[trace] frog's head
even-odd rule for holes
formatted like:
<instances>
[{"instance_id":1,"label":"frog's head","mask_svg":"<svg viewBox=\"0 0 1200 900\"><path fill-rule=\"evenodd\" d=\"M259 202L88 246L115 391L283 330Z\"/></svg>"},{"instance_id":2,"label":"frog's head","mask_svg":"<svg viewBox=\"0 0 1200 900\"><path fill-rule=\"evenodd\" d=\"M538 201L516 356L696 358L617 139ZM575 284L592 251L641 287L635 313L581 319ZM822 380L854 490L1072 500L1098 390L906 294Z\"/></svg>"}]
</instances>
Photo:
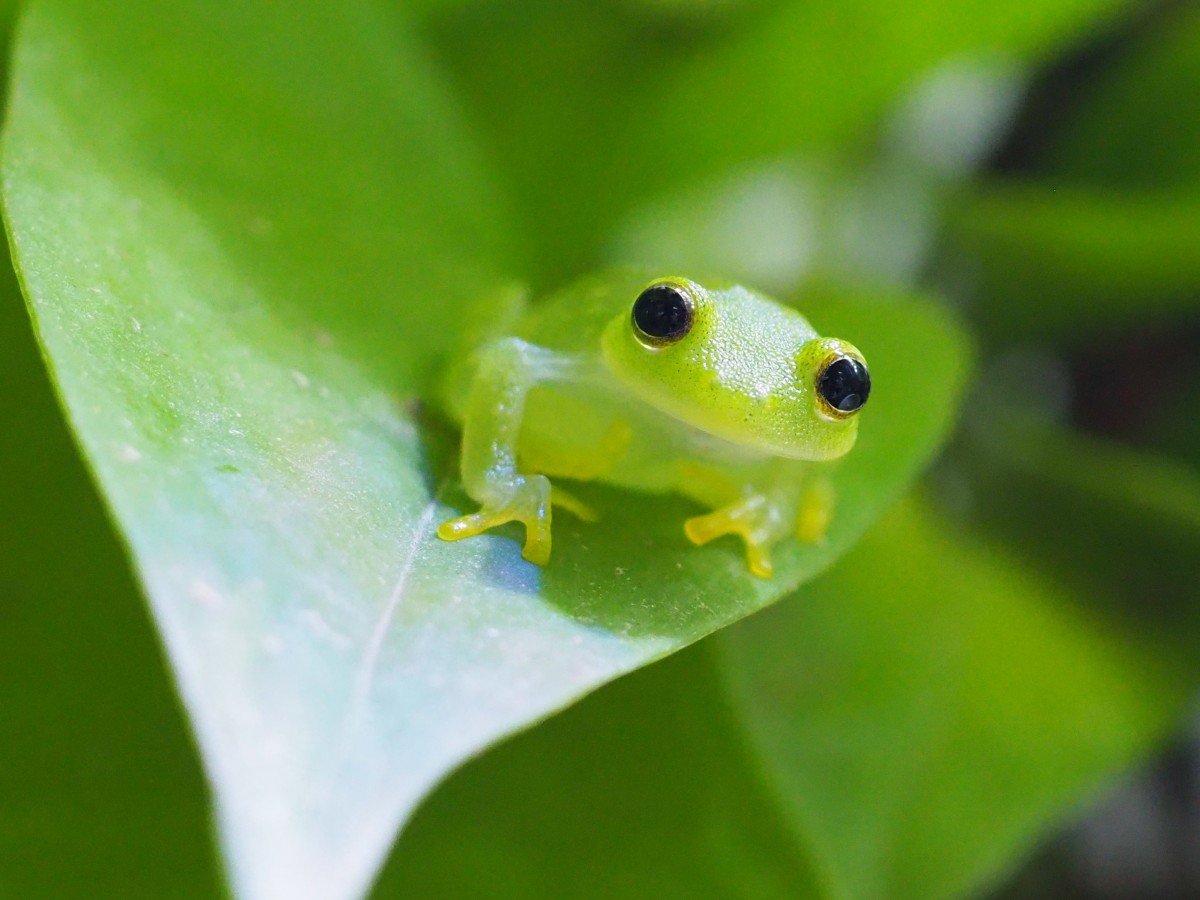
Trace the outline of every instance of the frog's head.
<instances>
[{"instance_id":1,"label":"frog's head","mask_svg":"<svg viewBox=\"0 0 1200 900\"><path fill-rule=\"evenodd\" d=\"M602 353L610 370L631 392L660 411L703 432L741 446L785 457L810 460L830 460L848 452L856 440L858 412L869 398L870 378L863 355L846 341L820 337L799 313L740 286L706 288L684 277L657 278L629 297L629 307L607 324L602 339Z\"/></svg>"}]
</instances>

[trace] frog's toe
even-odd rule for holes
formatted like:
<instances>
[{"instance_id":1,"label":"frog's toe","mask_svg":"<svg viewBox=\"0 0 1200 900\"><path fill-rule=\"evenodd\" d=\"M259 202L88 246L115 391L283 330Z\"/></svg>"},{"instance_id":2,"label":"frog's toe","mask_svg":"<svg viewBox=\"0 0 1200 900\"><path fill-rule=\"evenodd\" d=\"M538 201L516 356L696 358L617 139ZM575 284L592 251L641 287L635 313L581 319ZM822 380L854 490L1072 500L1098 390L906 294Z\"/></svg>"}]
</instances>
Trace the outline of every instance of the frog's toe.
<instances>
[{"instance_id":1,"label":"frog's toe","mask_svg":"<svg viewBox=\"0 0 1200 900\"><path fill-rule=\"evenodd\" d=\"M438 538L448 541L454 541L473 536L502 523L497 517L495 512L482 511L463 516L443 522L437 529Z\"/></svg>"},{"instance_id":2,"label":"frog's toe","mask_svg":"<svg viewBox=\"0 0 1200 900\"><path fill-rule=\"evenodd\" d=\"M773 577L774 569L767 544L758 543L747 540L745 544L745 550L748 569L754 576L765 579Z\"/></svg>"},{"instance_id":3,"label":"frog's toe","mask_svg":"<svg viewBox=\"0 0 1200 900\"><path fill-rule=\"evenodd\" d=\"M494 527L514 521L520 522L525 526L526 534L522 555L528 560L542 566L548 563L551 550L551 510L549 481L542 476L532 476L519 485L504 502L497 504L486 504L478 512L453 519L441 524L436 532L441 539L452 541L474 536Z\"/></svg>"},{"instance_id":4,"label":"frog's toe","mask_svg":"<svg viewBox=\"0 0 1200 900\"><path fill-rule=\"evenodd\" d=\"M693 543L699 546L706 544L716 538L734 532L735 528L730 516L723 509L714 512L689 518L684 523L685 536Z\"/></svg>"},{"instance_id":5,"label":"frog's toe","mask_svg":"<svg viewBox=\"0 0 1200 900\"><path fill-rule=\"evenodd\" d=\"M599 516L592 507L569 492L556 485L551 488L551 504L571 512L575 517L585 522L592 523L598 521Z\"/></svg>"},{"instance_id":6,"label":"frog's toe","mask_svg":"<svg viewBox=\"0 0 1200 900\"><path fill-rule=\"evenodd\" d=\"M526 539L522 551L522 556L528 561L542 567L547 566L550 560L552 544L549 523L547 522L544 527L526 526Z\"/></svg>"}]
</instances>

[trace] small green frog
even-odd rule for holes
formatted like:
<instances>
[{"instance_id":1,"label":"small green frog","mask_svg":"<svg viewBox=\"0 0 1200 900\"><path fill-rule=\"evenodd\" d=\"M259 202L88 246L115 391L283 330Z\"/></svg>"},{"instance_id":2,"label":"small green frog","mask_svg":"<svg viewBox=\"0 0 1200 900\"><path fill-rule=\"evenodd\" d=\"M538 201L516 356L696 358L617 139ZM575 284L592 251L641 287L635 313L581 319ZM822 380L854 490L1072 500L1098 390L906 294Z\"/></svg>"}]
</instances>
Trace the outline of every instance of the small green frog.
<instances>
[{"instance_id":1,"label":"small green frog","mask_svg":"<svg viewBox=\"0 0 1200 900\"><path fill-rule=\"evenodd\" d=\"M771 546L791 534L811 543L822 539L830 520L834 496L824 462L843 456L855 445L859 411L868 399L872 383L863 355L846 341L821 337L801 314L740 285L702 285L683 277L652 277L620 270L585 279L532 309L515 309L501 337L480 342L457 360L444 382L446 407L463 425L461 470L465 489L482 509L441 524L438 535L456 541L513 520L525 525L524 558L544 566L551 555L551 506L561 507L588 521L595 518L590 509L547 476L602 481L637 490L687 495L713 511L684 521L684 534L698 546L728 533L743 539L750 571L761 578L772 575Z\"/></svg>"}]
</instances>

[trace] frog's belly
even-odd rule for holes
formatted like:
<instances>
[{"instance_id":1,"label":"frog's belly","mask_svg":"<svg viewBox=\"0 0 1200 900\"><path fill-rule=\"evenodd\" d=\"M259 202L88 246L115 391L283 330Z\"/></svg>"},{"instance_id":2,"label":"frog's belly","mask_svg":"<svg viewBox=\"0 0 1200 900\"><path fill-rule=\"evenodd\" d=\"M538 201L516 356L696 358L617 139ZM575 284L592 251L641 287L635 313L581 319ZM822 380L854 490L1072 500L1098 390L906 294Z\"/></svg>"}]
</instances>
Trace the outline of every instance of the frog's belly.
<instances>
[{"instance_id":1,"label":"frog's belly","mask_svg":"<svg viewBox=\"0 0 1200 900\"><path fill-rule=\"evenodd\" d=\"M672 419L634 398L603 395L583 397L538 387L529 396L519 444L522 466L545 475L601 481L644 491L696 493L688 489L698 465L734 476L750 474L769 460L761 451L740 447Z\"/></svg>"}]
</instances>

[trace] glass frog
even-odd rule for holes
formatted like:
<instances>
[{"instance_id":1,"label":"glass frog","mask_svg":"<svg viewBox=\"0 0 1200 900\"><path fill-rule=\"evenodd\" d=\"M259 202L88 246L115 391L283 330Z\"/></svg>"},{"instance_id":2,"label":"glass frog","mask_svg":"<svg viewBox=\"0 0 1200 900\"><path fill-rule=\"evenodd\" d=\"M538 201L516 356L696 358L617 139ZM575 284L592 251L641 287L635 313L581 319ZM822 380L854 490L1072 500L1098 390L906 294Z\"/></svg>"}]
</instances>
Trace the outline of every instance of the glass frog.
<instances>
[{"instance_id":1,"label":"glass frog","mask_svg":"<svg viewBox=\"0 0 1200 900\"><path fill-rule=\"evenodd\" d=\"M634 490L687 495L711 511L683 522L684 535L698 545L728 534L743 540L750 572L763 578L772 575L771 547L791 535L810 542L821 540L831 519L834 498L826 464L850 451L857 437L858 415L871 393L870 377L863 355L847 341L820 336L800 313L746 287L619 271L590 276L529 309L516 308L495 337L479 340L456 360L443 383L445 406L463 426L461 468L465 490L481 509L441 524L437 534L448 541L466 538L513 520L525 525L524 558L543 566L550 560L552 507L561 507L588 521L594 513L550 478L594 479Z\"/></svg>"}]
</instances>

